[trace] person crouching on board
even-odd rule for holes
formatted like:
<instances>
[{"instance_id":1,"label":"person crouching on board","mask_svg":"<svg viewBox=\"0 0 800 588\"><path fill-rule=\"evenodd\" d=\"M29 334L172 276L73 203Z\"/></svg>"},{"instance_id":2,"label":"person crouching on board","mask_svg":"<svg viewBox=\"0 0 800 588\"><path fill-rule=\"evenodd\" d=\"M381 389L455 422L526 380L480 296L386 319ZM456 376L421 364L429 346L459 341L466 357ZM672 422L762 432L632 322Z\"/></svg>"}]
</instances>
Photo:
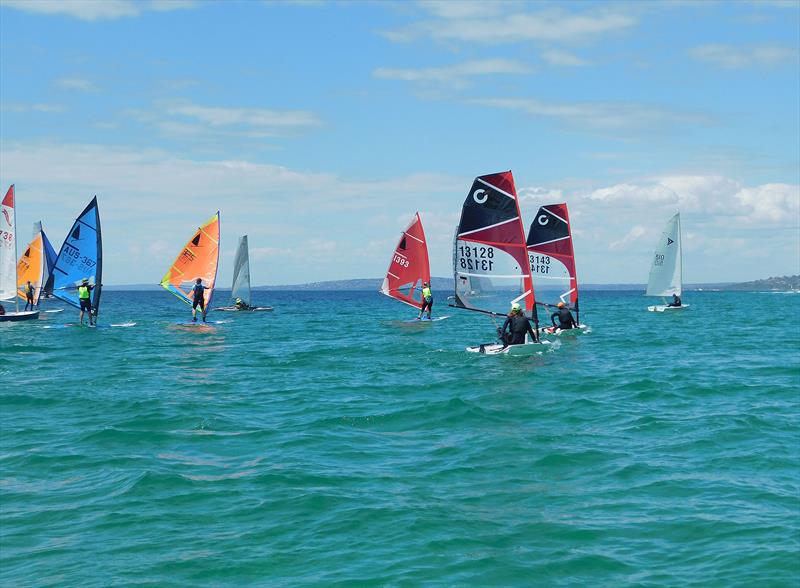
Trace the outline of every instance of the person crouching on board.
<instances>
[{"instance_id":1,"label":"person crouching on board","mask_svg":"<svg viewBox=\"0 0 800 588\"><path fill-rule=\"evenodd\" d=\"M202 318L203 322L206 322L206 311L204 297L204 292L207 288L202 283L202 278L197 278L192 289L193 296L192 309L192 321L196 322L197 319L196 314L196 310L199 305L202 313Z\"/></svg>"},{"instance_id":2,"label":"person crouching on board","mask_svg":"<svg viewBox=\"0 0 800 588\"><path fill-rule=\"evenodd\" d=\"M240 298L236 298L235 302L234 303L234 307L238 310L249 310L250 308L251 307Z\"/></svg>"},{"instance_id":3,"label":"person crouching on board","mask_svg":"<svg viewBox=\"0 0 800 588\"><path fill-rule=\"evenodd\" d=\"M504 345L504 346L524 344L526 341L526 334L529 334L534 342L538 341L529 320L524 314L519 304L515 303L511 306L511 310L498 334Z\"/></svg>"},{"instance_id":4,"label":"person crouching on board","mask_svg":"<svg viewBox=\"0 0 800 588\"><path fill-rule=\"evenodd\" d=\"M682 306L682 302L680 297L676 294L673 294L673 301L666 306L671 307L678 307Z\"/></svg>"},{"instance_id":5,"label":"person crouching on board","mask_svg":"<svg viewBox=\"0 0 800 588\"><path fill-rule=\"evenodd\" d=\"M577 328L577 324L569 309L566 306L564 302L559 302L557 305L557 311L551 314L551 321L554 329L569 330L567 329ZM555 320L558 317L559 323L557 326Z\"/></svg>"},{"instance_id":6,"label":"person crouching on board","mask_svg":"<svg viewBox=\"0 0 800 588\"><path fill-rule=\"evenodd\" d=\"M28 280L25 287L26 303L24 310L27 311L30 305L30 310L34 310L34 297L35 289L30 280Z\"/></svg>"},{"instance_id":7,"label":"person crouching on board","mask_svg":"<svg viewBox=\"0 0 800 588\"><path fill-rule=\"evenodd\" d=\"M431 314L433 302L432 294L429 282L425 281L422 285L423 285L422 292L422 306L417 320L421 319L423 314L427 307L427 319L431 321Z\"/></svg>"},{"instance_id":8,"label":"person crouching on board","mask_svg":"<svg viewBox=\"0 0 800 588\"><path fill-rule=\"evenodd\" d=\"M84 313L88 311L89 322L89 326L94 326L93 313L90 295L95 286L90 285L88 278L84 278L81 284L78 288L78 294L80 309L80 324L83 325L84 317Z\"/></svg>"}]
</instances>

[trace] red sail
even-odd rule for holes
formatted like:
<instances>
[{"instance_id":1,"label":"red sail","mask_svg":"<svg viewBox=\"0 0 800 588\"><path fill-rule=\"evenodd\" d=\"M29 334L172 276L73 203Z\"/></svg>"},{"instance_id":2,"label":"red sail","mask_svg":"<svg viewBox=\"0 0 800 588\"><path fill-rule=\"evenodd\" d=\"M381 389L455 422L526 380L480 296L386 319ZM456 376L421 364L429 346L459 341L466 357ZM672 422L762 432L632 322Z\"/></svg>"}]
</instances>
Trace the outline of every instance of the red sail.
<instances>
[{"instance_id":1,"label":"red sail","mask_svg":"<svg viewBox=\"0 0 800 588\"><path fill-rule=\"evenodd\" d=\"M385 278L381 288L382 293L419 309L422 305L422 299L421 294L422 282L430 282L430 272L427 245L425 236L419 213L416 213L409 226L403 233L394 252Z\"/></svg>"},{"instance_id":2,"label":"red sail","mask_svg":"<svg viewBox=\"0 0 800 588\"><path fill-rule=\"evenodd\" d=\"M530 227L527 242L531 271L539 286L540 298L551 304L561 301L568 303L575 309L578 299L578 287L570 221L566 203L548 205L540 207ZM542 285L546 286L547 295L543 296Z\"/></svg>"},{"instance_id":3,"label":"red sail","mask_svg":"<svg viewBox=\"0 0 800 588\"><path fill-rule=\"evenodd\" d=\"M476 177L462 208L462 213L456 236L454 251L454 274L456 285L455 299L457 307L505 314L511 302L523 303L529 317L533 313L535 298L525 241L525 235L512 173L509 171Z\"/></svg>"}]
</instances>

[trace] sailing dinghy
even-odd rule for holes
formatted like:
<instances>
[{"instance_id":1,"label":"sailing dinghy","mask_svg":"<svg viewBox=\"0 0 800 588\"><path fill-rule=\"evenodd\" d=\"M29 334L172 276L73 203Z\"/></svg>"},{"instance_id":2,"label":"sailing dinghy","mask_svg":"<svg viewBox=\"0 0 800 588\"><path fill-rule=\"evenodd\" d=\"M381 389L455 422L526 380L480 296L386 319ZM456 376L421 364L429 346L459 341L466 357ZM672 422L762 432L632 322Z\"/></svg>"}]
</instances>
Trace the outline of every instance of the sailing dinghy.
<instances>
[{"instance_id":1,"label":"sailing dinghy","mask_svg":"<svg viewBox=\"0 0 800 588\"><path fill-rule=\"evenodd\" d=\"M200 278L206 289L204 293L205 307L208 311L212 299L218 266L220 233L220 219L218 211L213 217L196 230L194 234L185 245L162 279L161 286L188 305L192 305L193 298L191 291L196 279Z\"/></svg>"},{"instance_id":2,"label":"sailing dinghy","mask_svg":"<svg viewBox=\"0 0 800 588\"><path fill-rule=\"evenodd\" d=\"M658 240L650 271L646 296L664 297L664 304L649 306L647 310L653 312L660 312L681 310L690 307L686 303L679 306L669 306L665 297L675 294L680 297L682 292L682 257L680 213L676 213L667 223L661 236Z\"/></svg>"},{"instance_id":3,"label":"sailing dinghy","mask_svg":"<svg viewBox=\"0 0 800 588\"><path fill-rule=\"evenodd\" d=\"M274 309L268 306L260 307L251 307L252 297L249 260L248 236L245 235L240 237L234 262L234 269L231 293L231 298L233 302L240 301L244 306L240 307L235 305L223 307L218 307L214 310L225 311L271 311Z\"/></svg>"},{"instance_id":4,"label":"sailing dinghy","mask_svg":"<svg viewBox=\"0 0 800 588\"><path fill-rule=\"evenodd\" d=\"M455 282L454 307L505 319L512 304L519 303L527 317L533 320L535 328L539 329L534 291L523 226L512 173L510 171L476 177L464 202L455 240L453 257ZM467 351L486 354L530 355L543 351L549 343L537 341L527 341L523 344L506 346L496 342L467 347Z\"/></svg>"},{"instance_id":5,"label":"sailing dinghy","mask_svg":"<svg viewBox=\"0 0 800 588\"><path fill-rule=\"evenodd\" d=\"M19 304L18 289L20 276L18 270L15 207L15 187L12 183L0 205L0 257L0 301L7 301L14 300L15 308L13 312L6 312L0 316L0 322L16 322L39 318L39 310L19 311ZM28 280L26 272L25 280L23 284Z\"/></svg>"},{"instance_id":6,"label":"sailing dinghy","mask_svg":"<svg viewBox=\"0 0 800 588\"><path fill-rule=\"evenodd\" d=\"M537 304L544 306L548 314L555 311L556 305L561 301L574 315L579 328L565 330L555 327L541 327L540 334L552 335L577 334L586 330L587 326L580 323L578 284L570 220L566 203L541 206L530 226L527 239L528 257L532 276L536 283Z\"/></svg>"},{"instance_id":7,"label":"sailing dinghy","mask_svg":"<svg viewBox=\"0 0 800 588\"><path fill-rule=\"evenodd\" d=\"M417 211L406 229L402 233L393 253L380 292L385 295L415 308L419 312L423 306L422 293L423 283L430 283L430 270L427 243L420 216ZM424 322L440 320L448 317L440 317L436 319L415 319L409 322Z\"/></svg>"},{"instance_id":8,"label":"sailing dinghy","mask_svg":"<svg viewBox=\"0 0 800 588\"><path fill-rule=\"evenodd\" d=\"M80 310L80 302L77 290L85 278L92 287L91 296L92 313L96 319L99 313L99 306L102 290L102 269L103 263L101 226L96 195L77 218L67 235L56 258L52 272L52 290L54 296Z\"/></svg>"}]
</instances>

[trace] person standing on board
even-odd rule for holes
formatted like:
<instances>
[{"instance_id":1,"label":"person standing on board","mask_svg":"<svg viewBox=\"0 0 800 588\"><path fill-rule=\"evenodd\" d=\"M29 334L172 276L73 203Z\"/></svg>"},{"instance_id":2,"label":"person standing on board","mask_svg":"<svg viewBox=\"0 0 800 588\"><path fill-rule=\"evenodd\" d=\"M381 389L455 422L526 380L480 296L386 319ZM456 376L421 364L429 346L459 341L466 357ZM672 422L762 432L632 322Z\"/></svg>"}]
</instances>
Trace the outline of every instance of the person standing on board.
<instances>
[{"instance_id":1,"label":"person standing on board","mask_svg":"<svg viewBox=\"0 0 800 588\"><path fill-rule=\"evenodd\" d=\"M84 312L88 312L89 322L89 326L94 326L92 306L90 296L94 286L90 285L88 279L84 278L81 285L78 288L78 295L80 306L80 324L83 325L84 316Z\"/></svg>"},{"instance_id":2,"label":"person standing on board","mask_svg":"<svg viewBox=\"0 0 800 588\"><path fill-rule=\"evenodd\" d=\"M423 314L427 307L427 319L431 321L431 314L433 302L432 291L431 293L430 283L424 280L422 291L422 306L417 320L421 319Z\"/></svg>"},{"instance_id":3,"label":"person standing on board","mask_svg":"<svg viewBox=\"0 0 800 588\"><path fill-rule=\"evenodd\" d=\"M537 339L529 320L524 314L519 304L512 304L511 310L498 334L503 342L504 346L524 344L526 341L526 335L529 334L535 343Z\"/></svg>"},{"instance_id":4,"label":"person standing on board","mask_svg":"<svg viewBox=\"0 0 800 588\"><path fill-rule=\"evenodd\" d=\"M578 326L574 318L564 302L559 302L557 305L558 310L551 314L551 321L554 329L557 328L562 330L566 330L574 328ZM559 323L557 326L555 320L558 317Z\"/></svg>"},{"instance_id":5,"label":"person standing on board","mask_svg":"<svg viewBox=\"0 0 800 588\"><path fill-rule=\"evenodd\" d=\"M25 287L26 303L24 311L27 311L29 306L31 310L34 310L34 299L35 289L30 280L28 280Z\"/></svg>"},{"instance_id":6,"label":"person standing on board","mask_svg":"<svg viewBox=\"0 0 800 588\"><path fill-rule=\"evenodd\" d=\"M197 278L192 289L193 296L192 309L192 321L196 323L196 310L199 305L202 312L202 318L203 322L206 322L206 312L204 296L204 292L207 288L202 283L202 278Z\"/></svg>"},{"instance_id":7,"label":"person standing on board","mask_svg":"<svg viewBox=\"0 0 800 588\"><path fill-rule=\"evenodd\" d=\"M673 301L666 306L671 307L678 307L682 306L681 298L676 294L673 294Z\"/></svg>"}]
</instances>

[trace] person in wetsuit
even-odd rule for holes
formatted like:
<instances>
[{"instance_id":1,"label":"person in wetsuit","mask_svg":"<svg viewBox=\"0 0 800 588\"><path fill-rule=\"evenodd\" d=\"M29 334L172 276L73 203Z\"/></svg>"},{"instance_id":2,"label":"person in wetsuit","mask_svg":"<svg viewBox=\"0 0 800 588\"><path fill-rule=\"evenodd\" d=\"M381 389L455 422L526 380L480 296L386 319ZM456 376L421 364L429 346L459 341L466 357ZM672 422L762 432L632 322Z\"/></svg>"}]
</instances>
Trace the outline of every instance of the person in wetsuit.
<instances>
[{"instance_id":1,"label":"person in wetsuit","mask_svg":"<svg viewBox=\"0 0 800 588\"><path fill-rule=\"evenodd\" d=\"M682 302L680 296L676 295L678 294L673 294L673 301L666 306L671 307L678 307L682 306Z\"/></svg>"},{"instance_id":2,"label":"person in wetsuit","mask_svg":"<svg viewBox=\"0 0 800 588\"><path fill-rule=\"evenodd\" d=\"M526 334L529 334L534 342L538 340L529 320L524 314L519 304L513 303L511 310L498 334L504 345L505 346L523 344L526 342Z\"/></svg>"},{"instance_id":3,"label":"person in wetsuit","mask_svg":"<svg viewBox=\"0 0 800 588\"><path fill-rule=\"evenodd\" d=\"M432 294L429 282L425 281L427 282L423 282L422 295L422 306L419 314L418 319L421 319L424 312L427 308L427 316L428 320L431 320L431 314L433 302Z\"/></svg>"},{"instance_id":4,"label":"person in wetsuit","mask_svg":"<svg viewBox=\"0 0 800 588\"><path fill-rule=\"evenodd\" d=\"M234 307L238 310L249 310L251 307L240 298L236 298L235 302L234 303Z\"/></svg>"},{"instance_id":5,"label":"person in wetsuit","mask_svg":"<svg viewBox=\"0 0 800 588\"><path fill-rule=\"evenodd\" d=\"M551 314L551 321L554 328L565 330L575 328L578 326L570 311L566 306L564 302L559 302L557 305L558 310ZM559 324L557 326L555 320L558 317Z\"/></svg>"},{"instance_id":6,"label":"person in wetsuit","mask_svg":"<svg viewBox=\"0 0 800 588\"><path fill-rule=\"evenodd\" d=\"M1 303L0 305L0 316L5 315L6 313L5 309Z\"/></svg>"},{"instance_id":7,"label":"person in wetsuit","mask_svg":"<svg viewBox=\"0 0 800 588\"><path fill-rule=\"evenodd\" d=\"M206 312L204 296L204 292L206 288L202 283L202 278L197 278L192 289L193 298L192 307L192 321L196 323L196 310L199 305L202 313L202 318L203 322L206 322Z\"/></svg>"},{"instance_id":8,"label":"person in wetsuit","mask_svg":"<svg viewBox=\"0 0 800 588\"><path fill-rule=\"evenodd\" d=\"M35 289L30 280L28 280L25 287L26 303L24 311L27 311L29 306L31 310L34 310L34 297Z\"/></svg>"},{"instance_id":9,"label":"person in wetsuit","mask_svg":"<svg viewBox=\"0 0 800 588\"><path fill-rule=\"evenodd\" d=\"M84 278L81 285L78 288L78 295L80 306L80 324L83 325L84 313L88 311L89 325L92 326L95 324L93 318L93 311L91 301L91 292L95 286L90 285L88 279Z\"/></svg>"}]
</instances>

